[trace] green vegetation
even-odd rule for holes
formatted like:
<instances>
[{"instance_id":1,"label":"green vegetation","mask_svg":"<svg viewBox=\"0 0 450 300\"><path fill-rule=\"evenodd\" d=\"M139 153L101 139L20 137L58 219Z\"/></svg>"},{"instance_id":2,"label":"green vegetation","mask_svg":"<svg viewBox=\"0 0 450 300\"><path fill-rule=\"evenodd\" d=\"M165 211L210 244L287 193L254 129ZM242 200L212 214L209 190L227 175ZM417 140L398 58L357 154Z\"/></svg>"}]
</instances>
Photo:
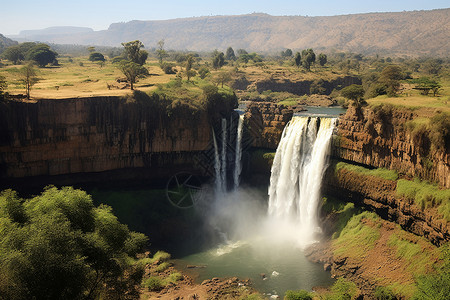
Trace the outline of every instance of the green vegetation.
<instances>
[{"instance_id":1,"label":"green vegetation","mask_svg":"<svg viewBox=\"0 0 450 300\"><path fill-rule=\"evenodd\" d=\"M379 177L387 180L391 180L394 181L398 179L398 173L394 170L389 170L382 168L373 169L369 169L359 166L343 162L339 162L336 164L335 171L337 172L342 169L345 169L349 171L359 173L363 175Z\"/></svg>"},{"instance_id":2,"label":"green vegetation","mask_svg":"<svg viewBox=\"0 0 450 300\"><path fill-rule=\"evenodd\" d=\"M375 213L365 212L360 213L360 214L352 216L340 233L341 234L332 236L336 238L333 244L337 247L334 253L338 255L352 253L353 256L357 256L364 257L370 249L372 249L379 237L379 232L377 229L362 222L363 219L377 219L377 215ZM346 209L350 212L350 207Z\"/></svg>"},{"instance_id":3,"label":"green vegetation","mask_svg":"<svg viewBox=\"0 0 450 300\"><path fill-rule=\"evenodd\" d=\"M313 299L309 292L305 290L299 290L295 291L291 290L287 290L284 297L284 300L311 300Z\"/></svg>"},{"instance_id":4,"label":"green vegetation","mask_svg":"<svg viewBox=\"0 0 450 300\"><path fill-rule=\"evenodd\" d=\"M450 221L450 189L439 189L438 185L433 185L425 181L421 181L417 178L413 181L402 179L398 180L397 185L396 191L398 195L403 196L413 201L417 205L423 209L437 207L439 212L443 215L446 220Z\"/></svg>"},{"instance_id":5,"label":"green vegetation","mask_svg":"<svg viewBox=\"0 0 450 300\"><path fill-rule=\"evenodd\" d=\"M443 260L443 264L435 270L435 273L424 275L419 276L417 280L417 291L412 299L417 300L433 299L440 300L448 299L448 295L450 295L450 253L449 246L448 244L443 247L441 254L441 259Z\"/></svg>"},{"instance_id":6,"label":"green vegetation","mask_svg":"<svg viewBox=\"0 0 450 300\"><path fill-rule=\"evenodd\" d=\"M345 300L356 299L359 293L359 291L357 288L355 283L346 280L342 278L339 278L333 285L331 288L331 292L325 296L325 300Z\"/></svg>"},{"instance_id":7,"label":"green vegetation","mask_svg":"<svg viewBox=\"0 0 450 300\"><path fill-rule=\"evenodd\" d=\"M169 284L174 283L184 278L183 277L180 273L174 272L176 273L171 273L170 275L165 278L163 278L159 276L152 276L143 280L142 285L150 291L158 291L162 289Z\"/></svg>"},{"instance_id":8,"label":"green vegetation","mask_svg":"<svg viewBox=\"0 0 450 300\"><path fill-rule=\"evenodd\" d=\"M385 287L377 287L374 293L375 299L380 300L395 300L397 299L394 293L389 288Z\"/></svg>"},{"instance_id":9,"label":"green vegetation","mask_svg":"<svg viewBox=\"0 0 450 300\"><path fill-rule=\"evenodd\" d=\"M142 265L134 256L147 245L148 240L145 235L130 231L127 226L119 222L109 206L103 205L95 207L90 196L86 192L68 187L61 188L47 187L41 195L28 199L22 199L12 190L3 191L0 195L0 241L0 294L7 299L92 299L100 297L104 299L114 298L127 292L130 296L139 294L136 285L140 283L144 271Z\"/></svg>"}]
</instances>

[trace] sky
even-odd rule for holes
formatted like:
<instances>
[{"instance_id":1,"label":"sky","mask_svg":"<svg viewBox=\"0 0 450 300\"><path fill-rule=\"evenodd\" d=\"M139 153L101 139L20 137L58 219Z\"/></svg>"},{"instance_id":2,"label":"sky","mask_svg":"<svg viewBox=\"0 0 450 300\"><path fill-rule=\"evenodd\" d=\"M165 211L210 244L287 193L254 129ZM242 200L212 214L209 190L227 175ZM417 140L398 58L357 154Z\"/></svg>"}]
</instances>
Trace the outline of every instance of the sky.
<instances>
[{"instance_id":1,"label":"sky","mask_svg":"<svg viewBox=\"0 0 450 300\"><path fill-rule=\"evenodd\" d=\"M450 0L429 0L425 1L413 0L377 0L373 1L355 0L265 0L254 1L242 0L223 0L219 1L209 0L119 0L79 0L75 1L59 0L23 0L17 1L1 0L0 7L0 33L6 35L17 35L21 30L42 29L53 26L76 26L89 27L95 30L106 30L111 23L126 22L133 20L162 20L178 18L206 16L247 14L257 12L278 16L289 15L314 16L325 16L374 12L393 12L419 10L427 10L450 7Z\"/></svg>"}]
</instances>

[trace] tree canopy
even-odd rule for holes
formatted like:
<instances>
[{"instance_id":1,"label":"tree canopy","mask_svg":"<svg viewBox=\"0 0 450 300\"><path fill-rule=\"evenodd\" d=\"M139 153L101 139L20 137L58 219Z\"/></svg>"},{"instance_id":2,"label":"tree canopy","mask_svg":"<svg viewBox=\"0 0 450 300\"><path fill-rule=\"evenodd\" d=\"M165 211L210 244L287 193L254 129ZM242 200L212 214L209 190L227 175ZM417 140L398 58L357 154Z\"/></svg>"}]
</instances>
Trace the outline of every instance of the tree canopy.
<instances>
[{"instance_id":1,"label":"tree canopy","mask_svg":"<svg viewBox=\"0 0 450 300\"><path fill-rule=\"evenodd\" d=\"M236 58L234 51L232 47L228 47L226 51L225 58L228 60L235 60Z\"/></svg>"},{"instance_id":2,"label":"tree canopy","mask_svg":"<svg viewBox=\"0 0 450 300\"><path fill-rule=\"evenodd\" d=\"M96 61L100 61L104 62L105 60L105 59L104 55L98 52L91 52L89 58L89 60L94 62Z\"/></svg>"},{"instance_id":3,"label":"tree canopy","mask_svg":"<svg viewBox=\"0 0 450 300\"><path fill-rule=\"evenodd\" d=\"M128 60L140 65L140 66L144 65L148 57L148 52L140 49L144 47L144 46L142 42L138 40L134 40L136 41L126 42L128 43L122 43L122 46L124 46L125 52Z\"/></svg>"},{"instance_id":4,"label":"tree canopy","mask_svg":"<svg viewBox=\"0 0 450 300\"><path fill-rule=\"evenodd\" d=\"M146 76L149 74L148 70L144 67L132 61L128 61L124 60L117 64L117 66L119 69L125 76L130 84L130 89L134 91L134 83L136 83L138 79Z\"/></svg>"},{"instance_id":5,"label":"tree canopy","mask_svg":"<svg viewBox=\"0 0 450 300\"><path fill-rule=\"evenodd\" d=\"M3 299L19 300L26 299L99 299L115 299L126 292L133 295L135 284L139 284L143 274L143 267L138 264L134 257L149 242L145 235L129 231L126 225L120 223L114 215L110 207L104 205L95 207L90 196L83 191L67 187L61 188L47 187L42 194L30 199L21 199L15 191L7 190L0 193L0 260L0 294ZM134 298L138 297L137 290Z\"/></svg>"},{"instance_id":6,"label":"tree canopy","mask_svg":"<svg viewBox=\"0 0 450 300\"><path fill-rule=\"evenodd\" d=\"M53 63L57 63L57 62L56 58L58 54L50 49L50 46L40 43L42 44L37 44L32 47L26 52L26 56L24 57L28 60L31 60L35 62L40 67L44 67L48 64Z\"/></svg>"}]
</instances>

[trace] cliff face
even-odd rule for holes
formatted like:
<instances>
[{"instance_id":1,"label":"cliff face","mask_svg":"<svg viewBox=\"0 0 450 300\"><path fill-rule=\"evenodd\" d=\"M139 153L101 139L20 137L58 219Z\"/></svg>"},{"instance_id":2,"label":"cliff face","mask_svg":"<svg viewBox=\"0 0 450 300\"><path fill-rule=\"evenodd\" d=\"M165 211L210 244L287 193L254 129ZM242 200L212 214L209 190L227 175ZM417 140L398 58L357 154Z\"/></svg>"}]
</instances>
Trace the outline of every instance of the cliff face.
<instances>
[{"instance_id":1,"label":"cliff face","mask_svg":"<svg viewBox=\"0 0 450 300\"><path fill-rule=\"evenodd\" d=\"M430 149L428 145L415 141L404 125L415 117L414 112L406 109L381 109L377 110L369 109L357 110L353 108L349 108L346 114L340 118L337 130L337 136L334 140L333 155L338 158L377 168L383 168L392 169L411 177L417 176L421 178L435 182L446 188L450 188L450 156L449 149L438 151Z\"/></svg>"},{"instance_id":2,"label":"cliff face","mask_svg":"<svg viewBox=\"0 0 450 300\"><path fill-rule=\"evenodd\" d=\"M33 176L71 174L75 173L96 172L132 168L147 168L188 164L194 169L193 154L208 149L211 138L211 126L207 113L180 110L169 112L161 111L151 103L130 102L118 97L98 97L85 99L41 100L36 103L9 102L0 104L0 178L16 178Z\"/></svg>"},{"instance_id":3,"label":"cliff face","mask_svg":"<svg viewBox=\"0 0 450 300\"><path fill-rule=\"evenodd\" d=\"M366 207L375 212L384 219L397 223L405 230L424 237L436 245L441 245L450 240L450 223L446 221L437 213L436 209L432 209L422 210L416 205L410 201L396 194L396 181L387 180L379 177L363 175L358 173L352 172L343 168L338 171L334 175L330 169L326 177L325 188L328 194L333 195L338 195L340 199L344 199Z\"/></svg>"},{"instance_id":4,"label":"cliff face","mask_svg":"<svg viewBox=\"0 0 450 300\"><path fill-rule=\"evenodd\" d=\"M282 105L279 105L268 102L254 102L249 105L245 114L246 126L253 142L252 143L253 147L276 149L280 140L284 128L293 116L293 111Z\"/></svg>"}]
</instances>

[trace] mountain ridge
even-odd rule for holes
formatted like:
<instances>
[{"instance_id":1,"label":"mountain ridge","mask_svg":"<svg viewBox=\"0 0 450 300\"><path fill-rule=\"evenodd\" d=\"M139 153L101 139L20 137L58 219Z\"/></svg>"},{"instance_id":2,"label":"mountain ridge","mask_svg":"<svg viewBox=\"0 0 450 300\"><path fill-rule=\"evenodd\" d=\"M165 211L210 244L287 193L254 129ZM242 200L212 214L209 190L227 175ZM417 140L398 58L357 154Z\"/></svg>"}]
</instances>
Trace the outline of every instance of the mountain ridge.
<instances>
[{"instance_id":1,"label":"mountain ridge","mask_svg":"<svg viewBox=\"0 0 450 300\"><path fill-rule=\"evenodd\" d=\"M364 53L384 53L400 55L433 55L448 56L450 49L450 8L425 11L393 12L371 13L313 17L305 16L272 16L264 13L224 16L208 16L152 21L133 20L128 22L112 23L107 30L48 36L46 41L41 34L40 40L52 43L109 46L119 46L123 42L139 39L149 48L156 47L158 41L164 38L166 48L176 50L209 51L216 49L225 49L230 46L236 49L241 48L251 51L278 51L285 48L298 49L312 48L320 50L329 50L348 51Z\"/></svg>"}]
</instances>

